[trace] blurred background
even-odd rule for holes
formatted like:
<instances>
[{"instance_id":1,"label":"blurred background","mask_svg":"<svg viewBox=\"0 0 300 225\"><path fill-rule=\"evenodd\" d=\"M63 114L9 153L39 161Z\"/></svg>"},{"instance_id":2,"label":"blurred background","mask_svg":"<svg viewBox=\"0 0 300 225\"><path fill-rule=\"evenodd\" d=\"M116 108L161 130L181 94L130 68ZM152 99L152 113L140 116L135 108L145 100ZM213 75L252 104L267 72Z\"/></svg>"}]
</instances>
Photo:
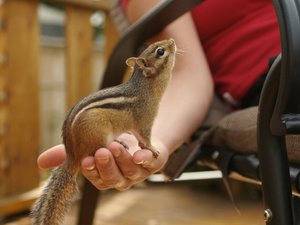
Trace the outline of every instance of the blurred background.
<instances>
[{"instance_id":1,"label":"blurred background","mask_svg":"<svg viewBox=\"0 0 300 225\"><path fill-rule=\"evenodd\" d=\"M61 127L67 111L78 99L96 90L101 83L101 77L106 61L124 26L125 22L119 17L117 9L111 10L112 0L54 0L50 1L26 0L0 0L0 224L21 225L30 224L28 213L32 204L41 192L41 188L50 172L39 170L36 163L37 156L44 150L61 142ZM201 224L205 225L240 224L263 224L261 194L256 185L232 183L233 191L243 214L237 213L224 188L221 179L207 181L163 182L154 183L146 182L137 186L126 192L106 191L100 199L96 214L95 224L108 225L169 225ZM66 219L65 224L69 225L76 224L78 208L78 202L75 202L71 212Z\"/></svg>"}]
</instances>

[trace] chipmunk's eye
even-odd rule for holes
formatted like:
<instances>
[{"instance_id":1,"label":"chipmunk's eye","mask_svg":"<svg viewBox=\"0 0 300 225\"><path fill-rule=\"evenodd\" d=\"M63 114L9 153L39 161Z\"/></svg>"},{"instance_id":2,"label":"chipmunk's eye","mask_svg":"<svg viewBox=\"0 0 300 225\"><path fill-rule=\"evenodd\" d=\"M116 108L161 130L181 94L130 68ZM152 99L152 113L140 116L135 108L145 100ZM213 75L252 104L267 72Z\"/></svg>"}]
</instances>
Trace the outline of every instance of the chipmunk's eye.
<instances>
[{"instance_id":1,"label":"chipmunk's eye","mask_svg":"<svg viewBox=\"0 0 300 225\"><path fill-rule=\"evenodd\" d=\"M160 47L156 49L156 56L159 57L163 56L165 52L165 49L161 47Z\"/></svg>"}]
</instances>

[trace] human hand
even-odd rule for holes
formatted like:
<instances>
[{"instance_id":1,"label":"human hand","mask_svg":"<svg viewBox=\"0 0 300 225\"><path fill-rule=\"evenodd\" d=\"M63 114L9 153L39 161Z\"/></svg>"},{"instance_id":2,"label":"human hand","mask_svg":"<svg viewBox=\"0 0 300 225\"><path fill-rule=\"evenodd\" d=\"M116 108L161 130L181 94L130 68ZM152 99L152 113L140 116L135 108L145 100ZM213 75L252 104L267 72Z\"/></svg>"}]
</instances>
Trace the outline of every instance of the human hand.
<instances>
[{"instance_id":1,"label":"human hand","mask_svg":"<svg viewBox=\"0 0 300 225\"><path fill-rule=\"evenodd\" d=\"M95 152L94 158L90 156L82 159L82 173L94 186L100 190L104 190L112 188L119 190L125 190L129 188L133 185L143 181L149 176L162 168L168 159L168 151L161 145L157 142L153 144L160 152L159 158L155 159L150 151L146 149L139 149L135 138L132 135L126 134L121 136L120 140L126 143L130 149L128 150L122 145L116 142L111 143L107 148L101 148ZM58 145L49 149L40 155L38 159L38 165L42 168L51 168L60 165L66 158L66 154L64 145Z\"/></svg>"},{"instance_id":2,"label":"human hand","mask_svg":"<svg viewBox=\"0 0 300 225\"><path fill-rule=\"evenodd\" d=\"M94 186L100 190L104 190L114 188L121 191L129 188L135 184L142 182L152 174L160 170L165 164L168 158L168 151L158 144L154 145L160 153L157 159L154 158L152 152L146 149L139 149L136 139L132 135L124 134L118 139L120 140L128 145L129 149L127 150L121 143L113 142L106 148L101 148L95 152L94 157L86 157L82 162L82 173Z\"/></svg>"}]
</instances>

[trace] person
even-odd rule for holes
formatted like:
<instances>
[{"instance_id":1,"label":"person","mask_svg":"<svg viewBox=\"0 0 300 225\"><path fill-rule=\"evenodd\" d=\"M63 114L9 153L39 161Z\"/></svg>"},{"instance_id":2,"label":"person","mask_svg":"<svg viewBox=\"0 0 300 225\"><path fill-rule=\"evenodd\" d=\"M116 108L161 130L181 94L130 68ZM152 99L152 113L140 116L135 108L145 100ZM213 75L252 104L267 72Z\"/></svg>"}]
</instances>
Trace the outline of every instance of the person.
<instances>
[{"instance_id":1,"label":"person","mask_svg":"<svg viewBox=\"0 0 300 225\"><path fill-rule=\"evenodd\" d=\"M206 0L190 12L179 18L168 26L159 34L148 42L170 38L175 39L177 46L185 51L183 55L178 55L172 79L162 100L158 115L154 124L152 132L152 143L160 153L158 158L154 159L150 151L136 148L136 139L131 135L125 134L120 137L130 147L128 152L120 143L113 142L106 147L98 149L94 156L85 157L82 161L82 173L92 184L100 190L110 189L125 190L142 181L152 174L160 170L166 163L169 157L203 122L212 102L215 93L234 108L246 107L257 103L262 81L269 66L269 61L280 53L280 36L275 12L271 0ZM160 1L158 0L128 0L121 3L130 21L134 22ZM65 160L66 156L64 145L57 145L41 154L38 159L38 165L43 168L49 168L57 166Z\"/></svg>"}]
</instances>

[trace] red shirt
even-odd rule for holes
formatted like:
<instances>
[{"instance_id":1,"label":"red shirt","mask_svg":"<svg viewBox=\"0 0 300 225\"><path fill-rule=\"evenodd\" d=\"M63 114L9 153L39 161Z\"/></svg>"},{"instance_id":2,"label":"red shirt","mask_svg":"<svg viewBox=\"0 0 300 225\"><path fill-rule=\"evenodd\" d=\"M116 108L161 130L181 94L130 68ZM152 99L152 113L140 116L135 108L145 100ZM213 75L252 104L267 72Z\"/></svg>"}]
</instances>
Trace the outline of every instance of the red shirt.
<instances>
[{"instance_id":1,"label":"red shirt","mask_svg":"<svg viewBox=\"0 0 300 225\"><path fill-rule=\"evenodd\" d=\"M280 52L280 38L276 15L271 0L207 0L201 3L192 11L192 15L212 73L215 85L216 92L221 95L231 96L236 100L240 100L245 96L249 89L258 78L268 70L270 58L277 56ZM122 1L125 7L126 0Z\"/></svg>"}]
</instances>

